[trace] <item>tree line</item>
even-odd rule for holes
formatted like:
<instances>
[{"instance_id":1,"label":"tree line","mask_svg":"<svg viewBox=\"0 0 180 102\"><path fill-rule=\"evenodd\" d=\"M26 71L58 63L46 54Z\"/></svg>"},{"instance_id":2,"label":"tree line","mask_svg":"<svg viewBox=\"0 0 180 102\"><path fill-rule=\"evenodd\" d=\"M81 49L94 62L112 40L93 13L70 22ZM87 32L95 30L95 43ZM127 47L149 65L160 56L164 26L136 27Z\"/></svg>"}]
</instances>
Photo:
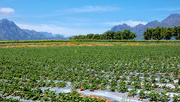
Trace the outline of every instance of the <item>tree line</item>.
<instances>
[{"instance_id":1,"label":"tree line","mask_svg":"<svg viewBox=\"0 0 180 102\"><path fill-rule=\"evenodd\" d=\"M74 36L73 40L74 39L76 40L81 39L87 39L102 40L127 40L134 39L137 35L134 33L130 32L130 30L125 30L123 31L114 32L112 31L107 31L106 33L102 34L94 34L80 35Z\"/></svg>"},{"instance_id":2,"label":"tree line","mask_svg":"<svg viewBox=\"0 0 180 102\"><path fill-rule=\"evenodd\" d=\"M171 37L175 36L176 41L177 40L180 40L180 26L170 27L165 28L167 27L161 27L157 26L156 28L146 28L146 31L144 31L143 36L145 40L152 40L150 39L159 40L163 40L161 39L170 40L171 38Z\"/></svg>"}]
</instances>

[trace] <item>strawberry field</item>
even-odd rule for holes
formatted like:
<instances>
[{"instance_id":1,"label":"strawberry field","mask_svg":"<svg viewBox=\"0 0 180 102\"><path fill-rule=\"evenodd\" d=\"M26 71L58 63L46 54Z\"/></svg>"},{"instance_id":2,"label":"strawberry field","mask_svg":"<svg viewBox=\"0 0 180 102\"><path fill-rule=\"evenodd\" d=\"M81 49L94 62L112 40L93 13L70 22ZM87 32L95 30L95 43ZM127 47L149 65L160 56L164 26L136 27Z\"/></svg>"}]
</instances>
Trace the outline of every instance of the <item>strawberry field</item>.
<instances>
[{"instance_id":1,"label":"strawberry field","mask_svg":"<svg viewBox=\"0 0 180 102\"><path fill-rule=\"evenodd\" d=\"M97 95L105 97L110 100L115 101L121 101L122 97L131 101L164 101L175 102L180 101L180 46L178 45L170 46L166 45L152 46L74 46L52 47L44 47L0 48L0 101L11 101L15 102L31 100L32 101L73 101L96 101L103 102L106 100L88 97L81 97L79 93L87 95ZM108 95L104 95L104 93L108 93Z\"/></svg>"}]
</instances>

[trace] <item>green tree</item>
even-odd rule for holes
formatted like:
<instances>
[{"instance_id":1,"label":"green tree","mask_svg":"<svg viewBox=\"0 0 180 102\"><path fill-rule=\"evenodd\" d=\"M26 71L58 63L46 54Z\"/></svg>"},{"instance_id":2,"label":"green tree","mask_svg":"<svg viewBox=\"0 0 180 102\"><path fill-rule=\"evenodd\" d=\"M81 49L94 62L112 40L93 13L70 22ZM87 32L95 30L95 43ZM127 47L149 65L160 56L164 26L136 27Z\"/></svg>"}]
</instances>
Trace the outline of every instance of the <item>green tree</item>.
<instances>
[{"instance_id":1,"label":"green tree","mask_svg":"<svg viewBox=\"0 0 180 102\"><path fill-rule=\"evenodd\" d=\"M122 34L121 35L122 40L123 39L128 39L126 40L133 39L137 36L135 33L130 32L130 30L124 30Z\"/></svg>"},{"instance_id":2,"label":"green tree","mask_svg":"<svg viewBox=\"0 0 180 102\"><path fill-rule=\"evenodd\" d=\"M123 39L121 40L126 39L126 34L125 36L124 30L121 34L121 39Z\"/></svg>"},{"instance_id":3,"label":"green tree","mask_svg":"<svg viewBox=\"0 0 180 102\"><path fill-rule=\"evenodd\" d=\"M172 33L174 37L175 35L176 40L180 40L180 26L176 26L178 27L173 27Z\"/></svg>"},{"instance_id":4,"label":"green tree","mask_svg":"<svg viewBox=\"0 0 180 102\"><path fill-rule=\"evenodd\" d=\"M95 35L93 34L87 34L87 39L93 39L91 38Z\"/></svg>"},{"instance_id":5,"label":"green tree","mask_svg":"<svg viewBox=\"0 0 180 102\"><path fill-rule=\"evenodd\" d=\"M146 40L150 40L150 38L148 36L147 31L144 31L143 34L143 38Z\"/></svg>"},{"instance_id":6,"label":"green tree","mask_svg":"<svg viewBox=\"0 0 180 102\"><path fill-rule=\"evenodd\" d=\"M96 35L93 35L92 39L100 39L100 35L98 34L94 34Z\"/></svg>"},{"instance_id":7,"label":"green tree","mask_svg":"<svg viewBox=\"0 0 180 102\"><path fill-rule=\"evenodd\" d=\"M123 33L124 38L122 39L129 39L130 31L131 30L124 30Z\"/></svg>"},{"instance_id":8,"label":"green tree","mask_svg":"<svg viewBox=\"0 0 180 102\"><path fill-rule=\"evenodd\" d=\"M114 33L113 39L118 40L122 39L121 38L121 36L122 32L120 31L118 31Z\"/></svg>"},{"instance_id":9,"label":"green tree","mask_svg":"<svg viewBox=\"0 0 180 102\"><path fill-rule=\"evenodd\" d=\"M104 34L100 34L100 38L101 40L105 40L106 39L106 35Z\"/></svg>"},{"instance_id":10,"label":"green tree","mask_svg":"<svg viewBox=\"0 0 180 102\"><path fill-rule=\"evenodd\" d=\"M143 36L145 40L150 40L152 36L153 31L154 33L154 28L148 29L150 28L146 28L146 30L147 31L143 32Z\"/></svg>"},{"instance_id":11,"label":"green tree","mask_svg":"<svg viewBox=\"0 0 180 102\"><path fill-rule=\"evenodd\" d=\"M79 35L79 39L86 39L86 35Z\"/></svg>"},{"instance_id":12,"label":"green tree","mask_svg":"<svg viewBox=\"0 0 180 102\"><path fill-rule=\"evenodd\" d=\"M78 36L74 36L74 39L78 39Z\"/></svg>"},{"instance_id":13,"label":"green tree","mask_svg":"<svg viewBox=\"0 0 180 102\"><path fill-rule=\"evenodd\" d=\"M91 34L83 35L73 36L75 37L70 39L96 39L101 40L99 39L104 40L114 40L129 39L134 39L137 35L134 33L129 31L131 30L124 30L123 32L121 31L116 32L110 31L105 32L107 33L101 34Z\"/></svg>"},{"instance_id":14,"label":"green tree","mask_svg":"<svg viewBox=\"0 0 180 102\"><path fill-rule=\"evenodd\" d=\"M105 33L107 40L109 40L113 39L114 33L113 31L108 31Z\"/></svg>"},{"instance_id":15,"label":"green tree","mask_svg":"<svg viewBox=\"0 0 180 102\"><path fill-rule=\"evenodd\" d=\"M150 40L152 35L153 29L146 28L146 32L143 33L144 39L146 40Z\"/></svg>"},{"instance_id":16,"label":"green tree","mask_svg":"<svg viewBox=\"0 0 180 102\"><path fill-rule=\"evenodd\" d=\"M163 33L164 39L166 40L170 40L172 36L172 28L168 27L169 28L164 28Z\"/></svg>"},{"instance_id":17,"label":"green tree","mask_svg":"<svg viewBox=\"0 0 180 102\"><path fill-rule=\"evenodd\" d=\"M162 32L162 28L158 26L157 26L153 32L152 34L152 38L155 40L161 40L163 37Z\"/></svg>"},{"instance_id":18,"label":"green tree","mask_svg":"<svg viewBox=\"0 0 180 102\"><path fill-rule=\"evenodd\" d=\"M134 33L130 32L128 40L129 39L133 39L138 36Z\"/></svg>"}]
</instances>

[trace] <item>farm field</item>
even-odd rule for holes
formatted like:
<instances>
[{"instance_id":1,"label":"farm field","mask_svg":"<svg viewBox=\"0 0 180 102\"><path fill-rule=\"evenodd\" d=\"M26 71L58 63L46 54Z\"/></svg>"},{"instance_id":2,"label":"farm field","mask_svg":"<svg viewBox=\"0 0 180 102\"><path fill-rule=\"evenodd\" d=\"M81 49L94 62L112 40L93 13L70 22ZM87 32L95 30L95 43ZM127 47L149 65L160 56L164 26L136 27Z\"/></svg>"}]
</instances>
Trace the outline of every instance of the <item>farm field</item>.
<instances>
[{"instance_id":1,"label":"farm field","mask_svg":"<svg viewBox=\"0 0 180 102\"><path fill-rule=\"evenodd\" d=\"M63 46L58 46L57 43L49 43L55 45L51 46L30 46L22 44L6 45L1 45L0 52L0 100L3 101L36 101L82 101L96 101L103 102L108 100L115 101L126 101L135 102L142 101L146 102L153 101L164 101L175 102L180 101L180 47L179 43L140 43L100 43L102 42L94 43L83 43L65 42ZM82 97L82 95L92 95L101 96L105 98ZM37 44L29 44L32 45L39 45ZM134 46L139 45L141 46Z\"/></svg>"}]
</instances>

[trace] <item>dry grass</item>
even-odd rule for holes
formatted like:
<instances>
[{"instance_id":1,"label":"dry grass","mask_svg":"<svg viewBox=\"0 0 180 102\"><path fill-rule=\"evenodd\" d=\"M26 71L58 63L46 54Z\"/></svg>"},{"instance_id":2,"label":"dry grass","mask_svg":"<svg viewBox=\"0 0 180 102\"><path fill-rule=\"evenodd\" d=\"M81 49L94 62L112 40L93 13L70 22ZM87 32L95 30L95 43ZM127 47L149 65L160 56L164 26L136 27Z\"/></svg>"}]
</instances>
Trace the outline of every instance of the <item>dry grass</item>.
<instances>
[{"instance_id":1,"label":"dry grass","mask_svg":"<svg viewBox=\"0 0 180 102\"><path fill-rule=\"evenodd\" d=\"M122 44L118 43L111 44L113 43L94 43L94 42L86 44L87 43L81 43L79 44L75 42L71 42L67 43L51 43L37 44L23 44L9 45L0 45L0 48L6 48L21 47L43 47L58 46L152 46L167 45L171 46L174 45L172 46L176 45L180 45L180 44L172 44L162 43L160 44L156 43L158 44L154 43L150 43L146 44L140 43L126 43Z\"/></svg>"},{"instance_id":2,"label":"dry grass","mask_svg":"<svg viewBox=\"0 0 180 102\"><path fill-rule=\"evenodd\" d=\"M123 46L144 46L151 45L149 46L156 45L180 45L180 44L171 44L163 43L159 44L151 43L147 44L135 43L130 43L128 44L120 44Z\"/></svg>"}]
</instances>

